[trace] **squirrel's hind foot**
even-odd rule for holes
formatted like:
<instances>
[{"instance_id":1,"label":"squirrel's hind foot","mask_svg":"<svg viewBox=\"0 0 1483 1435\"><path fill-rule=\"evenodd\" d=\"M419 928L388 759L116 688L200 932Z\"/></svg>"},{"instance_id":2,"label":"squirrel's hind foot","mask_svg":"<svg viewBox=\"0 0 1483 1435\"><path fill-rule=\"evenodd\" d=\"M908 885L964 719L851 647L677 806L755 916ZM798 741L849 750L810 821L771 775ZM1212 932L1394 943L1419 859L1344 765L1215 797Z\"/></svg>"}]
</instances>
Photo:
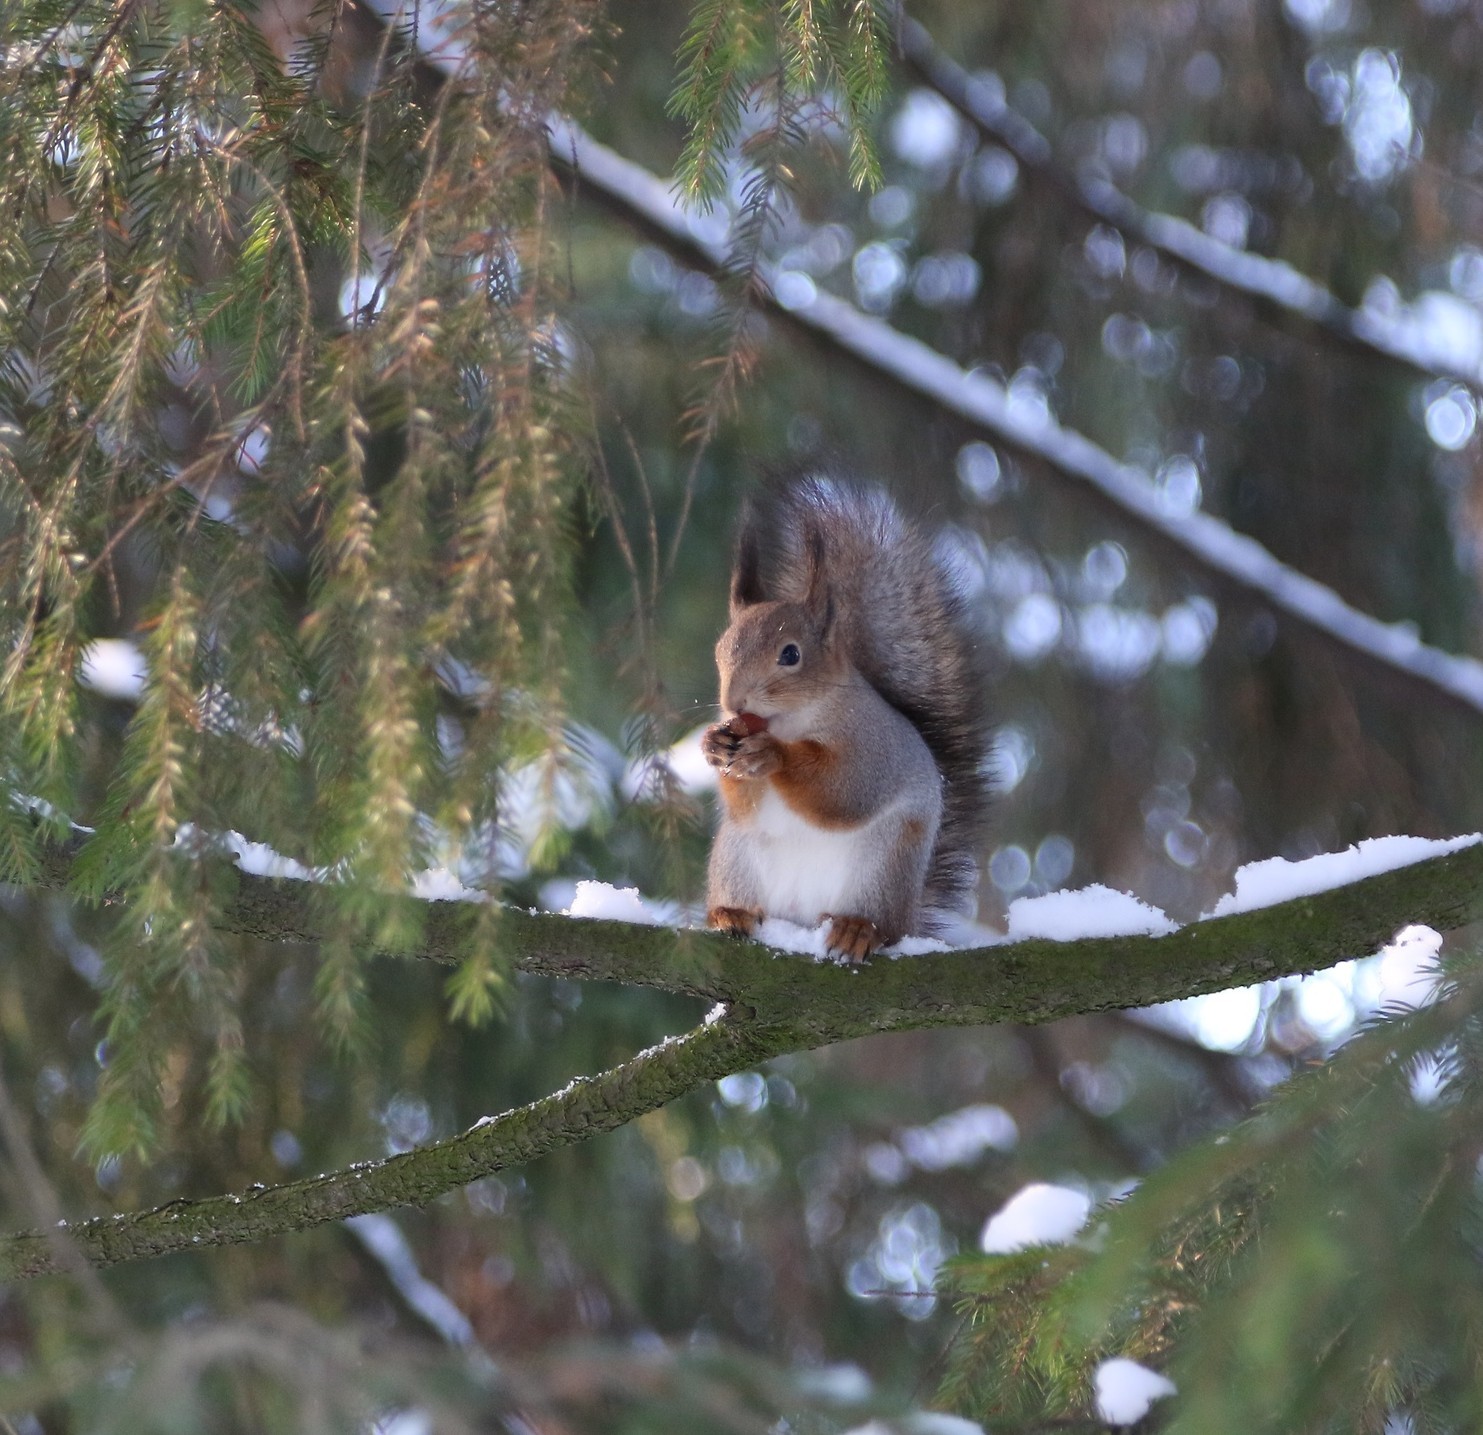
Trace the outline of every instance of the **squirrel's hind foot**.
<instances>
[{"instance_id":1,"label":"squirrel's hind foot","mask_svg":"<svg viewBox=\"0 0 1483 1435\"><path fill-rule=\"evenodd\" d=\"M857 964L863 961L883 944L881 933L874 922L867 918L846 916L842 917L831 917L826 940L826 948L829 953L841 957L850 964Z\"/></svg>"},{"instance_id":2,"label":"squirrel's hind foot","mask_svg":"<svg viewBox=\"0 0 1483 1435\"><path fill-rule=\"evenodd\" d=\"M712 928L740 936L751 936L762 919L763 914L756 910L726 906L716 906L709 909L707 913L707 925Z\"/></svg>"}]
</instances>

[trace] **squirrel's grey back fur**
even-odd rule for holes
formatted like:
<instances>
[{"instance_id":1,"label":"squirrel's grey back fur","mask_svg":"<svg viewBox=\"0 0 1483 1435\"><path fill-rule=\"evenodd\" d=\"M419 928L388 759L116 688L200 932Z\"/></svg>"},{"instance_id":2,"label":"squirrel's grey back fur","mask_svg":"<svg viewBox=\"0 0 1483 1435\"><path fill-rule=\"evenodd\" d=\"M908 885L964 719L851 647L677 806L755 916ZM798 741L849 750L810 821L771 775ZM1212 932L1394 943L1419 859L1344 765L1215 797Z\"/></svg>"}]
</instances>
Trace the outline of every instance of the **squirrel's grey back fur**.
<instances>
[{"instance_id":1,"label":"squirrel's grey back fur","mask_svg":"<svg viewBox=\"0 0 1483 1435\"><path fill-rule=\"evenodd\" d=\"M943 778L943 817L927 876L923 906L940 911L971 910L988 804L987 757L991 731L983 650L970 622L962 584L939 557L933 538L905 517L885 490L824 477L809 477L770 485L750 500L738 536L736 563L754 574L759 599L802 602L809 586L809 547L821 553L838 636L855 669L921 733Z\"/></svg>"}]
</instances>

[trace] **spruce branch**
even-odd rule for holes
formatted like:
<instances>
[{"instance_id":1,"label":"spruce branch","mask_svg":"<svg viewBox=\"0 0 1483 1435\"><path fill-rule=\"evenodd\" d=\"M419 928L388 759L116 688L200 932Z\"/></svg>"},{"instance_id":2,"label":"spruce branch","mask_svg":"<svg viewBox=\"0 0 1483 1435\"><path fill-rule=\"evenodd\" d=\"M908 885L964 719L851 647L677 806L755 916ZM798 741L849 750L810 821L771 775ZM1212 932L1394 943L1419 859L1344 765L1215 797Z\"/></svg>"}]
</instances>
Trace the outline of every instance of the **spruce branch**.
<instances>
[{"instance_id":1,"label":"spruce branch","mask_svg":"<svg viewBox=\"0 0 1483 1435\"><path fill-rule=\"evenodd\" d=\"M1403 924L1421 922L1446 930L1483 917L1483 844L1274 906L1191 924L1167 936L1023 942L849 967L813 963L708 933L499 910L495 931L512 964L522 971L572 980L620 981L725 1003L720 1017L530 1105L506 1112L455 1137L407 1153L307 1180L78 1223L65 1228L73 1247L99 1266L180 1250L263 1239L354 1214L422 1202L505 1167L613 1129L698 1087L776 1056L873 1033L1014 1021L1034 1025L1069 1015L1149 1004L1311 971L1378 951ZM268 941L315 941L323 937L315 885L232 873L237 889L221 906L221 927ZM55 1271L54 1242L41 1232L0 1239L0 1280ZM461 904L435 903L427 913L417 957L452 962L460 950ZM44 851L44 885L65 887L72 868L71 850L52 846Z\"/></svg>"},{"instance_id":2,"label":"spruce branch","mask_svg":"<svg viewBox=\"0 0 1483 1435\"><path fill-rule=\"evenodd\" d=\"M1478 363L1459 360L1389 324L1364 308L1352 309L1319 282L1284 261L1255 254L1223 242L1181 217L1145 209L1106 178L1079 174L1056 159L1052 144L1030 121L944 52L921 22L903 16L898 35L901 58L914 77L945 99L984 139L1007 150L1026 173L1100 223L1149 248L1179 268L1215 283L1224 291L1251 300L1272 318L1304 324L1353 351L1376 355L1427 377L1452 378L1477 391L1483 382Z\"/></svg>"},{"instance_id":3,"label":"spruce branch","mask_svg":"<svg viewBox=\"0 0 1483 1435\"><path fill-rule=\"evenodd\" d=\"M97 1267L197 1248L254 1241L357 1215L425 1202L507 1167L616 1128L708 1081L751 1066L784 1049L779 1033L732 1020L719 1020L664 1042L595 1077L579 1078L557 1093L480 1123L450 1140L314 1178L195 1201L178 1201L144 1212L78 1223L65 1228L69 1245ZM62 1271L54 1234L35 1231L0 1240L0 1281Z\"/></svg>"},{"instance_id":4,"label":"spruce branch","mask_svg":"<svg viewBox=\"0 0 1483 1435\"><path fill-rule=\"evenodd\" d=\"M1412 628L1381 621L1344 601L1335 591L1282 562L1260 544L1210 513L1171 514L1161 503L1146 475L1122 462L1081 433L1015 408L1006 389L978 369L970 373L950 358L839 297L820 290L806 306L786 308L764 290L757 302L770 321L816 344L832 356L855 360L865 371L1034 462L1175 559L1229 591L1270 608L1279 619L1324 644L1372 678L1475 717L1483 713L1483 663L1421 643ZM690 268L718 279L727 271L726 249L698 239L661 180L592 138L569 120L552 118L551 162L572 176L582 196L617 217ZM771 282L771 271L763 265L759 288Z\"/></svg>"}]
</instances>

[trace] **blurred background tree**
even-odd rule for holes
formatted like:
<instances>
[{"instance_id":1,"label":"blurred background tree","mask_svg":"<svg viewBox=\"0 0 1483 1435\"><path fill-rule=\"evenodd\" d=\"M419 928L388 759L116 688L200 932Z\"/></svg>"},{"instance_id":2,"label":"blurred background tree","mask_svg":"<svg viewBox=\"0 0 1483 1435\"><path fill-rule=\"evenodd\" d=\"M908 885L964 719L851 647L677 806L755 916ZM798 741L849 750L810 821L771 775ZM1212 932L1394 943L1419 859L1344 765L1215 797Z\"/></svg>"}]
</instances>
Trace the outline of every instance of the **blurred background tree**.
<instances>
[{"instance_id":1,"label":"blurred background tree","mask_svg":"<svg viewBox=\"0 0 1483 1435\"><path fill-rule=\"evenodd\" d=\"M1412 0L1373 12L1344 0L1062 0L911 7L984 104L1045 136L1045 164L982 135L903 55L882 9L759 4L259 7L26 0L1 18L0 579L6 642L0 768L30 809L1 806L0 1036L5 1228L225 1191L404 1149L551 1090L694 1021L690 1001L502 974L482 929L454 974L362 953L416 945L419 909L386 895L425 868L555 910L590 876L684 904L698 895L707 805L681 741L708 713L732 512L762 468L826 460L879 479L954 532L997 664L999 802L980 915L992 925L1013 897L1102 880L1188 919L1210 908L1245 859L1305 856L1389 831L1441 835L1483 827L1476 714L1355 666L1004 445L744 304L766 266L780 299L835 292L1145 471L1169 514L1213 513L1356 605L1454 653L1477 654L1477 384L1483 352L1483 139L1475 95L1483 12L1465 0ZM995 1428L1092 1417L1089 1369L1108 1350L1163 1364L1186 1310L1228 1310L1178 1372L1185 1429L1457 1429L1477 1422L1465 1322L1409 1325L1385 1384L1346 1310L1443 1311L1475 1272L1469 992L1354 1046L1323 1078L1286 1079L1407 991L1405 953L1140 1016L878 1038L769 1063L600 1139L387 1220L0 1293L0 1408L16 1431L175 1430L835 1430L934 1396ZM621 154L715 202L693 231L742 241L742 265L720 283L559 185L547 162L545 116L566 108ZM1087 208L1084 187L1108 184L1226 246L1288 262L1415 356L1404 364L1198 273ZM299 949L213 934L209 849L230 832L338 876L322 893L334 941ZM954 1266L968 1326L936 1287L944 1263L1027 1181L1056 1181L1100 1201L1162 1172L1113 1218L1106 1254ZM105 911L29 887L37 821L97 825L84 876L128 898ZM1444 1055L1423 1106L1397 1050ZM1241 1119L1276 1090L1287 1145ZM1346 1357L1305 1385L1320 1336ZM1354 1221L1324 1223L1341 1185ZM1175 1253L1211 1253L1197 1280Z\"/></svg>"}]
</instances>

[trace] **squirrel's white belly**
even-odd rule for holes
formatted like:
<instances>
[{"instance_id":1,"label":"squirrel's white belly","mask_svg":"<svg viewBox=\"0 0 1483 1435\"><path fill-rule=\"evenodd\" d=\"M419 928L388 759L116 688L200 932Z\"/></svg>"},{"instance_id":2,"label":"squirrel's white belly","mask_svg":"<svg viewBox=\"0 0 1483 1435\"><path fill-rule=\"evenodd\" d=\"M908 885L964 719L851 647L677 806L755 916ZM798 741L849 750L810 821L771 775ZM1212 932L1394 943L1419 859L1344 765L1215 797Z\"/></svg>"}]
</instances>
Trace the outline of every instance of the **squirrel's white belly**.
<instances>
[{"instance_id":1,"label":"squirrel's white belly","mask_svg":"<svg viewBox=\"0 0 1483 1435\"><path fill-rule=\"evenodd\" d=\"M870 881L876 864L869 859L879 845L878 827L886 813L859 827L845 830L826 829L808 823L769 788L752 815L746 851L755 868L761 890L767 894L766 913L808 926L819 924L825 915L853 915L859 911L862 888Z\"/></svg>"}]
</instances>

